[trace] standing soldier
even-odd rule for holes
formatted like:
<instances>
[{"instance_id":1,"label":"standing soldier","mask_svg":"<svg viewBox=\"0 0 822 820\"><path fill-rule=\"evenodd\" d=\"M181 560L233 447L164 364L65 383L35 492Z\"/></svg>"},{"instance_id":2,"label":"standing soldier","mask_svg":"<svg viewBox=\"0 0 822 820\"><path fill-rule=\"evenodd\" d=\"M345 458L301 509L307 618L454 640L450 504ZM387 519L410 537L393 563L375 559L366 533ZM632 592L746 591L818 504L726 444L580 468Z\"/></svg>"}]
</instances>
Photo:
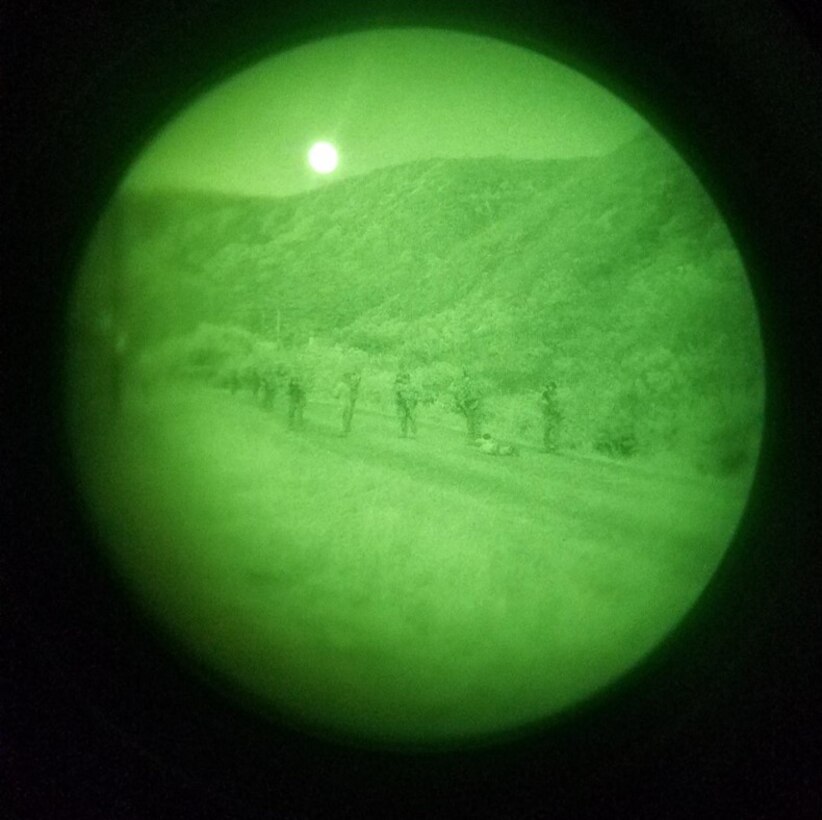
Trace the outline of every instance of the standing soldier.
<instances>
[{"instance_id":1,"label":"standing soldier","mask_svg":"<svg viewBox=\"0 0 822 820\"><path fill-rule=\"evenodd\" d=\"M276 393L276 385L273 373L270 369L263 372L260 377L260 401L261 405L264 410L271 410Z\"/></svg>"},{"instance_id":2,"label":"standing soldier","mask_svg":"<svg viewBox=\"0 0 822 820\"><path fill-rule=\"evenodd\" d=\"M540 398L540 407L543 418L543 451L550 453L556 452L556 436L557 428L561 420L561 414L556 397L556 385L554 381L545 382Z\"/></svg>"},{"instance_id":3,"label":"standing soldier","mask_svg":"<svg viewBox=\"0 0 822 820\"><path fill-rule=\"evenodd\" d=\"M302 428L303 424L303 412L306 401L306 393L303 381L299 374L295 372L291 376L288 383L288 425L290 429Z\"/></svg>"},{"instance_id":4,"label":"standing soldier","mask_svg":"<svg viewBox=\"0 0 822 820\"><path fill-rule=\"evenodd\" d=\"M239 376L236 368L232 368L229 373L227 379L231 395L234 396L239 389L240 385Z\"/></svg>"},{"instance_id":5,"label":"standing soldier","mask_svg":"<svg viewBox=\"0 0 822 820\"><path fill-rule=\"evenodd\" d=\"M470 375L468 370L464 369L462 378L455 389L455 404L458 411L464 416L467 426L468 441L472 444L480 437L481 417L481 399L479 391Z\"/></svg>"},{"instance_id":6,"label":"standing soldier","mask_svg":"<svg viewBox=\"0 0 822 820\"><path fill-rule=\"evenodd\" d=\"M418 401L418 393L411 381L410 374L406 371L400 371L397 375L394 383L395 399L402 437L407 437L409 429L413 438L417 436L415 412Z\"/></svg>"},{"instance_id":7,"label":"standing soldier","mask_svg":"<svg viewBox=\"0 0 822 820\"><path fill-rule=\"evenodd\" d=\"M361 374L355 371L351 371L349 380L349 384L351 396L350 399L350 411L347 417L347 425L346 432L350 432L351 422L358 397L361 379Z\"/></svg>"},{"instance_id":8,"label":"standing soldier","mask_svg":"<svg viewBox=\"0 0 822 820\"><path fill-rule=\"evenodd\" d=\"M249 390L253 399L257 399L260 386L260 375L256 365L252 363L247 363L242 368L240 374L240 382L241 386Z\"/></svg>"},{"instance_id":9,"label":"standing soldier","mask_svg":"<svg viewBox=\"0 0 822 820\"><path fill-rule=\"evenodd\" d=\"M341 422L341 435L345 436L350 433L354 410L358 394L360 379L359 375L354 372L347 372L342 378L335 388L334 395L340 402Z\"/></svg>"}]
</instances>

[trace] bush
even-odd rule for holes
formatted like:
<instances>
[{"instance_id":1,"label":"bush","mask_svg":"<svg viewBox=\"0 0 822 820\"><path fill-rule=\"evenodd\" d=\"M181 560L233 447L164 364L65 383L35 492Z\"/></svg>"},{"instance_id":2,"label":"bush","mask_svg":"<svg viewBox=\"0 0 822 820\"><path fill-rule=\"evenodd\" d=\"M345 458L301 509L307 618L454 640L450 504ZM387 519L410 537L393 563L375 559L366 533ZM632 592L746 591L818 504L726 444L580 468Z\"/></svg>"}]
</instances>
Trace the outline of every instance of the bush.
<instances>
[{"instance_id":1,"label":"bush","mask_svg":"<svg viewBox=\"0 0 822 820\"><path fill-rule=\"evenodd\" d=\"M594 427L593 448L596 452L615 458L626 458L636 455L640 448L640 433L642 417L640 411L642 407L640 392L635 384L618 388L604 404L605 412L600 411L599 419Z\"/></svg>"},{"instance_id":2,"label":"bush","mask_svg":"<svg viewBox=\"0 0 822 820\"><path fill-rule=\"evenodd\" d=\"M617 425L600 429L594 441L594 447L595 451L613 458L628 458L637 454L638 448L637 436L631 428L621 428Z\"/></svg>"},{"instance_id":3,"label":"bush","mask_svg":"<svg viewBox=\"0 0 822 820\"><path fill-rule=\"evenodd\" d=\"M533 443L536 447L541 441L543 423L538 401L539 397L538 393L531 391L527 393L520 393L509 395L496 395L489 397L486 403L486 423L493 434L507 440Z\"/></svg>"}]
</instances>

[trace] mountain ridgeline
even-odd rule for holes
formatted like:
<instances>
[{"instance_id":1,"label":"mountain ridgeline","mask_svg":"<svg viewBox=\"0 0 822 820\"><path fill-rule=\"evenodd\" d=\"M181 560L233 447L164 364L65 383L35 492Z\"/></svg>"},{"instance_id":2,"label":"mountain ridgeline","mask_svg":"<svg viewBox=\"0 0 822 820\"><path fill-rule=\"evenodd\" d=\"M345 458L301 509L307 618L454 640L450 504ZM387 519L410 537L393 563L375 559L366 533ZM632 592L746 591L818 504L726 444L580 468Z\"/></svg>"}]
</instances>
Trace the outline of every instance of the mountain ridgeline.
<instances>
[{"instance_id":1,"label":"mountain ridgeline","mask_svg":"<svg viewBox=\"0 0 822 820\"><path fill-rule=\"evenodd\" d=\"M758 432L762 389L762 356L755 308L740 257L717 210L693 173L664 141L647 131L607 156L568 160L522 161L502 158L429 160L376 170L363 176L325 182L315 190L285 198L254 198L189 191L120 194L88 258L112 275L117 308L137 348L194 331L201 323L242 328L287 349L299 349L311 340L422 369L471 367L496 392L525 395L550 377L558 382L569 417L609 419L640 413L653 403L703 418L736 418L736 427Z\"/></svg>"}]
</instances>

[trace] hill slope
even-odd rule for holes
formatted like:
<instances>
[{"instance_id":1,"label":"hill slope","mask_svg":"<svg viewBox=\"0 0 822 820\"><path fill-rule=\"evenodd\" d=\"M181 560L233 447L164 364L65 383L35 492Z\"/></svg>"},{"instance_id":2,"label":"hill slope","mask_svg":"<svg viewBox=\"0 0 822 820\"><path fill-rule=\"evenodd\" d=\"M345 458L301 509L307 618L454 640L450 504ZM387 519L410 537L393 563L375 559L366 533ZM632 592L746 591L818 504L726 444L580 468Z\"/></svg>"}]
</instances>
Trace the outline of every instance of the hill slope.
<instances>
[{"instance_id":1,"label":"hill slope","mask_svg":"<svg viewBox=\"0 0 822 820\"><path fill-rule=\"evenodd\" d=\"M625 438L611 428L635 426L632 419L658 408L654 424L666 426L668 443L687 415L693 428L713 425L715 442L743 429L747 441L759 433L762 397L762 358L755 310L741 260L716 209L692 172L665 143L648 131L606 157L526 162L501 158L422 161L379 170L285 199L249 199L177 190L149 195L123 194L113 210L89 254L87 308L99 309L111 299L136 348L194 330L201 322L239 327L296 350L313 337L371 357L372 368L391 368L400 357L424 372L437 393L461 366L468 365L487 382L487 391L524 396L549 375L560 384L567 417L579 421L578 439L592 440L592 424L607 438Z\"/></svg>"},{"instance_id":2,"label":"hill slope","mask_svg":"<svg viewBox=\"0 0 822 820\"><path fill-rule=\"evenodd\" d=\"M334 183L310 193L279 200L243 199L179 192L126 198L124 206L131 320L147 339L192 328L201 321L241 325L255 332L272 333L277 312L289 341L338 330L347 341L367 349L393 347L397 338L446 335L432 355L476 359L502 335L515 338L519 349L570 341L594 329L604 344L595 347L623 354L644 333L668 333L663 342L683 347L718 333L749 347L757 334L742 266L719 216L690 170L653 135L642 135L609 156L587 160L528 162L500 159L417 162Z\"/></svg>"}]
</instances>

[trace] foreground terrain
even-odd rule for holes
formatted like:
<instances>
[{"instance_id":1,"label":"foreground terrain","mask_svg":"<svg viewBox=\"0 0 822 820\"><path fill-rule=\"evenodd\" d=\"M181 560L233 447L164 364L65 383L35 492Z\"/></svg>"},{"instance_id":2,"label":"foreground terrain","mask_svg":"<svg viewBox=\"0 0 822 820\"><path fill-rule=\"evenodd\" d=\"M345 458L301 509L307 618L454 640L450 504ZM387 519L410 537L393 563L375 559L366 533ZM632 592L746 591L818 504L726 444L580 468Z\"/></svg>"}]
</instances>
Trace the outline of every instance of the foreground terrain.
<instances>
[{"instance_id":1,"label":"foreground terrain","mask_svg":"<svg viewBox=\"0 0 822 820\"><path fill-rule=\"evenodd\" d=\"M266 414L246 397L204 388L180 387L130 394L118 419L77 437L79 464L91 505L102 523L115 565L162 627L208 670L290 718L322 728L397 741L447 740L515 727L573 705L618 677L656 646L697 600L725 551L743 508L747 484L664 476L632 466L522 450L517 458L487 456L466 445L460 430L421 425L417 440L400 439L394 418L358 410L350 437L340 437L333 407L308 405L304 430L289 431L282 404Z\"/></svg>"}]
</instances>

